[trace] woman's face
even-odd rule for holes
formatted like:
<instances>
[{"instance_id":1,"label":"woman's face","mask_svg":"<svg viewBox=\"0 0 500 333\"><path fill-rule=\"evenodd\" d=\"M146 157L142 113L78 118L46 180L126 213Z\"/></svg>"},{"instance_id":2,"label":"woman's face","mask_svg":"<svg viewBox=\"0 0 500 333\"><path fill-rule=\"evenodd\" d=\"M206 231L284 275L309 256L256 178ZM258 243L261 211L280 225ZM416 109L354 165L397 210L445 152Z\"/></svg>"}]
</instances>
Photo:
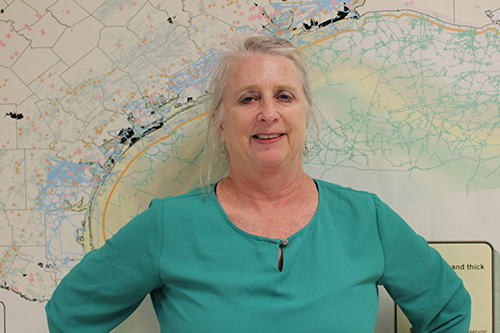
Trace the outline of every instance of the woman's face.
<instances>
[{"instance_id":1,"label":"woman's face","mask_svg":"<svg viewBox=\"0 0 500 333\"><path fill-rule=\"evenodd\" d=\"M271 168L280 166L301 168L301 159L305 136L307 119L306 110L306 102L299 73L294 63L289 59L283 56L251 54L234 63L229 71L227 84L223 98L224 120L220 129L221 141L227 145L230 161L230 168L244 169L259 167Z\"/></svg>"}]
</instances>

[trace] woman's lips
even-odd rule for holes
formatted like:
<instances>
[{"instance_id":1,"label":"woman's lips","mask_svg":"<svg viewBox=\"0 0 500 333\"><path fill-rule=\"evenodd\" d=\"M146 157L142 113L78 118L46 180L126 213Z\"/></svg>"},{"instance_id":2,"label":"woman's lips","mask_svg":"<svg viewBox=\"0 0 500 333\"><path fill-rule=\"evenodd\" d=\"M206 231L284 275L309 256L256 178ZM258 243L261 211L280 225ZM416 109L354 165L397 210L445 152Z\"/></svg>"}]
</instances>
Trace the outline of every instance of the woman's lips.
<instances>
[{"instance_id":1,"label":"woman's lips","mask_svg":"<svg viewBox=\"0 0 500 333\"><path fill-rule=\"evenodd\" d=\"M261 140L269 140L277 138L284 135L285 134L281 133L279 134L257 134L252 136L255 138Z\"/></svg>"}]
</instances>

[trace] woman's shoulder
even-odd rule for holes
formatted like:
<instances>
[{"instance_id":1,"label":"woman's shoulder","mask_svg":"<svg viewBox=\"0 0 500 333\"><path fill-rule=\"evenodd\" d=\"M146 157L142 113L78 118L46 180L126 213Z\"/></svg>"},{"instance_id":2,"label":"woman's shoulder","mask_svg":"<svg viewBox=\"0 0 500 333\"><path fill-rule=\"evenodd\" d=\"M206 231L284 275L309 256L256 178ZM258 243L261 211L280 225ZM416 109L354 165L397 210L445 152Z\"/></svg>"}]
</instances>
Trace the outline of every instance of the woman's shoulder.
<instances>
[{"instance_id":1,"label":"woman's shoulder","mask_svg":"<svg viewBox=\"0 0 500 333\"><path fill-rule=\"evenodd\" d=\"M167 196L163 198L156 198L152 199L149 205L149 210L157 211L158 213L162 214L164 218L171 219L176 216L195 215L203 214L215 207L213 203L213 185L209 192L205 189L200 187L192 189L187 192L177 195L171 196Z\"/></svg>"},{"instance_id":2,"label":"woman's shoulder","mask_svg":"<svg viewBox=\"0 0 500 333\"><path fill-rule=\"evenodd\" d=\"M379 206L380 200L376 195L370 192L351 188L328 182L327 181L314 179L318 187L320 199L320 206L322 210L332 211L333 210L336 214L341 212L344 214L351 213L355 215L362 213L367 216L375 216Z\"/></svg>"},{"instance_id":3,"label":"woman's shoulder","mask_svg":"<svg viewBox=\"0 0 500 333\"><path fill-rule=\"evenodd\" d=\"M198 187L177 195L170 195L163 198L155 198L151 200L150 206L165 205L176 205L184 203L190 204L198 201L204 201L210 197L207 193L211 193L212 190L209 192L201 187Z\"/></svg>"},{"instance_id":4,"label":"woman's shoulder","mask_svg":"<svg viewBox=\"0 0 500 333\"><path fill-rule=\"evenodd\" d=\"M317 179L314 179L317 185L320 192L324 195L333 195L339 197L343 197L355 199L362 199L373 200L378 197L373 193L364 190L360 190L340 185L326 181Z\"/></svg>"}]
</instances>

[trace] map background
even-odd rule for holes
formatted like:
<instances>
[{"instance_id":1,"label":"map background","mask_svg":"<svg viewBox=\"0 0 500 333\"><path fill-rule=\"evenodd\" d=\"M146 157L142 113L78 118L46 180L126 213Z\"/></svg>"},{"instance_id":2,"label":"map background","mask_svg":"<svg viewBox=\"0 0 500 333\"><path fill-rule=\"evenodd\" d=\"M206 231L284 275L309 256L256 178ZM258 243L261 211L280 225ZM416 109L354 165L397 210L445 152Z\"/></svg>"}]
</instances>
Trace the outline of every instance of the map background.
<instances>
[{"instance_id":1,"label":"map background","mask_svg":"<svg viewBox=\"0 0 500 333\"><path fill-rule=\"evenodd\" d=\"M0 298L7 308L6 332L46 332L43 307L55 285L89 249L97 247L133 216L144 209L151 198L181 193L197 185L196 172L204 135L204 89L214 51L225 38L251 30L277 33L299 45L309 60L317 107L324 125L317 141L311 138L311 153L304 169L312 176L355 188L374 192L395 209L419 233L431 241L482 240L500 248L498 151L499 83L491 80L500 74L496 1L448 1L437 4L427 1L348 2L346 11L343 2L306 2L302 3L253 1L18 1L0 1L5 11L0 17L0 108L1 114L21 113L24 119L0 118L1 169L0 204L0 249L6 259L19 256L3 265ZM382 296L381 320L376 332L391 332L392 303ZM129 331L151 321L151 314L144 310L117 330ZM457 92L449 108L436 104L435 92ZM422 133L422 115L440 131ZM421 79L410 86L390 83L403 77ZM477 29L492 38L473 38L466 32ZM454 33L474 40L472 44L453 39ZM406 157L415 151L428 153L427 158ZM344 18L322 27L312 25L311 19L320 23ZM434 71L432 75L419 75L424 66ZM405 96L406 109L402 109L397 96ZM133 135L128 138L120 131L133 128ZM378 140L377 132L389 135L389 140ZM387 123L390 110L401 110ZM434 39L427 38L431 28L437 28ZM411 149L397 142L400 138L411 144ZM381 52L394 49L396 58ZM490 9L492 18L484 14Z\"/></svg>"}]
</instances>

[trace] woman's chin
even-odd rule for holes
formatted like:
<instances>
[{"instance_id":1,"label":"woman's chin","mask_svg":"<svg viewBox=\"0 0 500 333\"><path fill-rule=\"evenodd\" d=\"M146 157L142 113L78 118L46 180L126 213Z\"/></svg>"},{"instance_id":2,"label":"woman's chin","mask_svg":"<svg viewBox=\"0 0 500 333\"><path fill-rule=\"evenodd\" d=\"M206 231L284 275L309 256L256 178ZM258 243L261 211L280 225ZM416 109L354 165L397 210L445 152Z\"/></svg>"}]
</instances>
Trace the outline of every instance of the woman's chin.
<instances>
[{"instance_id":1,"label":"woman's chin","mask_svg":"<svg viewBox=\"0 0 500 333\"><path fill-rule=\"evenodd\" d=\"M277 153L265 152L267 153L260 154L255 162L257 162L256 164L264 168L270 168L268 169L276 168L280 168L294 165L297 161L289 155L281 153ZM299 167L302 164L298 163Z\"/></svg>"}]
</instances>

